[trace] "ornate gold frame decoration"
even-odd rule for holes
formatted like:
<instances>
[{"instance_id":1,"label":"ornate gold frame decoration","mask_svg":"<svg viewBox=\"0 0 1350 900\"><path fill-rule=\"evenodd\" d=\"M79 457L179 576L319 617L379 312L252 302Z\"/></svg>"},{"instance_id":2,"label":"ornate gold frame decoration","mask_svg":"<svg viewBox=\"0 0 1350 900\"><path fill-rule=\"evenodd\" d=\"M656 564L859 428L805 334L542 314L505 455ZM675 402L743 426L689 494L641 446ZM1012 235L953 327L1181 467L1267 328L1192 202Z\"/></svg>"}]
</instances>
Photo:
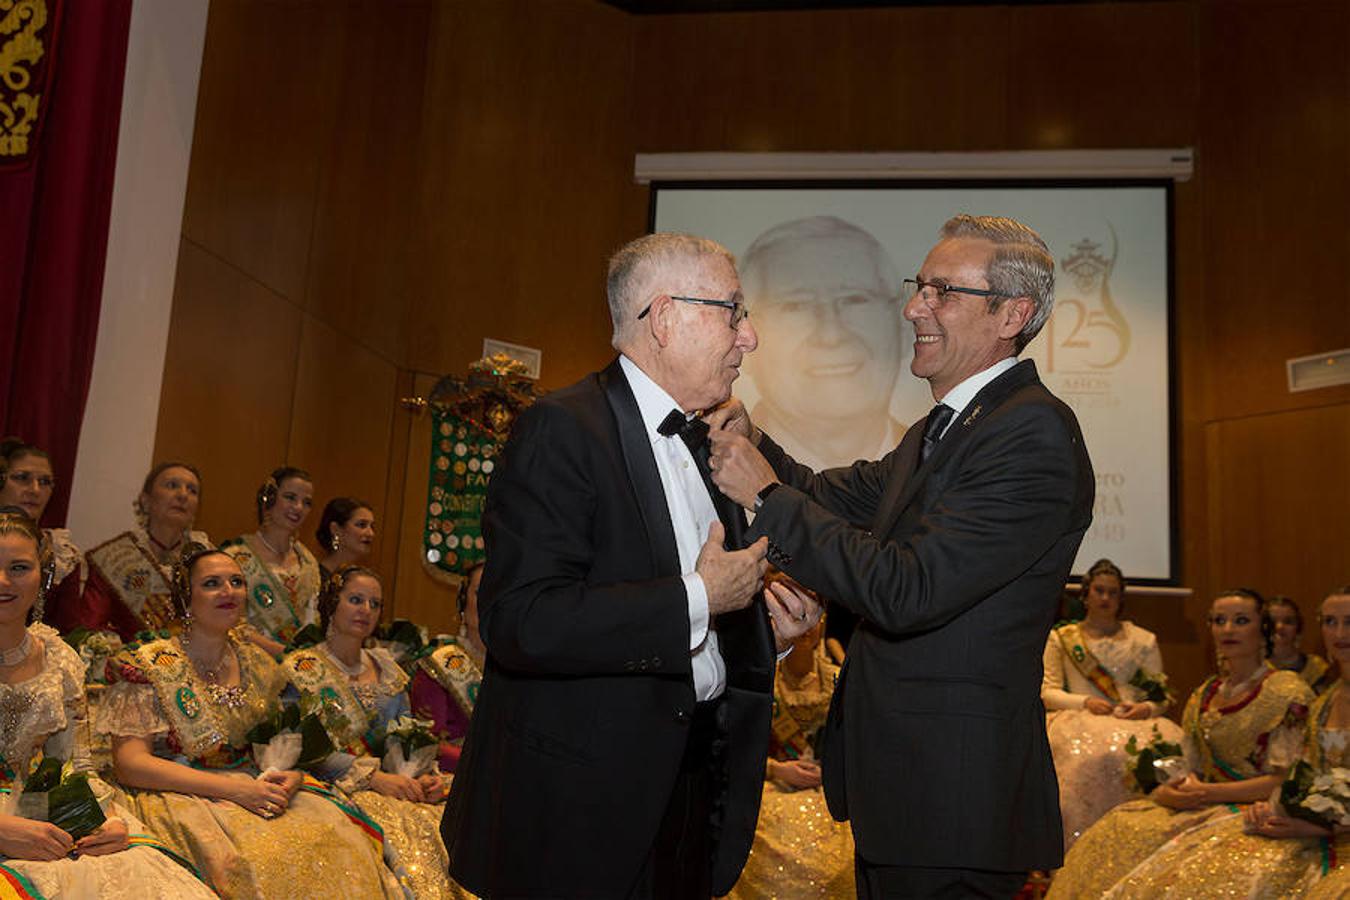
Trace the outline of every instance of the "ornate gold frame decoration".
<instances>
[{"instance_id":1,"label":"ornate gold frame decoration","mask_svg":"<svg viewBox=\"0 0 1350 900\"><path fill-rule=\"evenodd\" d=\"M441 583L456 587L462 575L484 558L481 519L489 479L517 414L537 398L536 388L523 363L501 353L473 362L466 377L442 376L427 397L404 398L403 407L417 414L430 408L432 417L428 496L421 559L424 569Z\"/></svg>"},{"instance_id":2,"label":"ornate gold frame decoration","mask_svg":"<svg viewBox=\"0 0 1350 900\"><path fill-rule=\"evenodd\" d=\"M51 40L47 27L50 21L48 0L0 0L0 165L26 163L31 157L40 120L41 102L50 66L50 55L47 51Z\"/></svg>"}]
</instances>

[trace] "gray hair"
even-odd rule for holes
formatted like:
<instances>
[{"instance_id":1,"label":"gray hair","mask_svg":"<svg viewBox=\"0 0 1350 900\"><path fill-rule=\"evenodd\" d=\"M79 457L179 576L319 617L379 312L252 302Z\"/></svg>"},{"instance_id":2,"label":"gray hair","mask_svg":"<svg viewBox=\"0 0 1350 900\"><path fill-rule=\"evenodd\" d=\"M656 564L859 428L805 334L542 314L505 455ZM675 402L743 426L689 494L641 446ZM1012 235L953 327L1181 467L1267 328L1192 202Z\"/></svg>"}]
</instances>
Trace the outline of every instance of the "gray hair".
<instances>
[{"instance_id":1,"label":"gray hair","mask_svg":"<svg viewBox=\"0 0 1350 900\"><path fill-rule=\"evenodd\" d=\"M612 343L617 349L640 311L639 307L659 282L663 290L675 290L693 274L694 264L708 257L722 258L734 268L736 259L724 246L712 240L688 234L659 232L641 237L627 243L609 258L607 274L607 297L613 328Z\"/></svg>"},{"instance_id":2,"label":"gray hair","mask_svg":"<svg viewBox=\"0 0 1350 900\"><path fill-rule=\"evenodd\" d=\"M940 234L943 239L974 238L992 242L997 247L985 273L990 289L1003 296L988 299L991 313L1008 297L1028 297L1035 303L1033 314L1016 338L1015 347L1018 354L1037 335L1053 311L1054 297L1054 260L1045 241L1031 227L1011 218L960 214L943 224Z\"/></svg>"},{"instance_id":3,"label":"gray hair","mask_svg":"<svg viewBox=\"0 0 1350 900\"><path fill-rule=\"evenodd\" d=\"M748 303L754 290L750 285L757 285L763 257L784 245L822 240L840 240L853 241L867 250L873 261L876 278L888 298L896 298L900 295L901 281L897 268L886 250L871 233L855 224L834 216L817 215L784 222L774 226L759 235L742 256L741 275Z\"/></svg>"}]
</instances>

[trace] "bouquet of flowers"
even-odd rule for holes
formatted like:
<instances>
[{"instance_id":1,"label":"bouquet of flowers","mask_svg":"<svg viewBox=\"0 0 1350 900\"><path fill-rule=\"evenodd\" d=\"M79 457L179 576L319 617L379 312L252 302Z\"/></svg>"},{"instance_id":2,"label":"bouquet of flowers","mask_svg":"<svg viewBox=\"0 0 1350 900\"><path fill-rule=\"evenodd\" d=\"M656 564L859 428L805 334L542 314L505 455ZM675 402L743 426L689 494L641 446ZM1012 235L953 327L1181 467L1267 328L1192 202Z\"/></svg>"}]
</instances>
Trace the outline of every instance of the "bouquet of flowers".
<instances>
[{"instance_id":1,"label":"bouquet of flowers","mask_svg":"<svg viewBox=\"0 0 1350 900\"><path fill-rule=\"evenodd\" d=\"M413 778L434 771L439 751L439 743L432 730L434 722L414 718L410 716L401 716L387 726L384 736L381 768L385 771Z\"/></svg>"},{"instance_id":2,"label":"bouquet of flowers","mask_svg":"<svg viewBox=\"0 0 1350 900\"><path fill-rule=\"evenodd\" d=\"M1280 788L1280 804L1289 815L1329 829L1350 825L1350 769L1335 767L1320 775L1307 761L1299 760L1289 772Z\"/></svg>"},{"instance_id":3,"label":"bouquet of flowers","mask_svg":"<svg viewBox=\"0 0 1350 900\"><path fill-rule=\"evenodd\" d=\"M106 818L88 782L88 774L74 772L71 765L53 757L44 757L32 770L23 784L21 793L10 792L0 802L0 812L31 819L50 822L70 834L74 840L78 840L98 830L105 823Z\"/></svg>"},{"instance_id":4,"label":"bouquet of flowers","mask_svg":"<svg viewBox=\"0 0 1350 900\"><path fill-rule=\"evenodd\" d=\"M1146 795L1162 784L1184 777L1189 771L1182 747L1177 743L1164 740L1158 727L1154 724L1150 742L1141 748L1135 735L1131 735L1125 747L1127 756L1126 769L1126 778L1137 790Z\"/></svg>"},{"instance_id":5,"label":"bouquet of flowers","mask_svg":"<svg viewBox=\"0 0 1350 900\"><path fill-rule=\"evenodd\" d=\"M250 744L261 777L269 772L311 767L320 763L334 752L334 746L317 712L304 712L299 705L284 705L281 709L249 731L246 737Z\"/></svg>"},{"instance_id":6,"label":"bouquet of flowers","mask_svg":"<svg viewBox=\"0 0 1350 900\"><path fill-rule=\"evenodd\" d=\"M1166 703L1171 701L1171 690L1165 673L1149 673L1141 667L1131 677L1128 683L1142 691L1145 699L1152 702Z\"/></svg>"},{"instance_id":7,"label":"bouquet of flowers","mask_svg":"<svg viewBox=\"0 0 1350 900\"><path fill-rule=\"evenodd\" d=\"M78 628L63 637L71 647L76 650L86 665L86 680L90 683L106 684L106 662L124 648L120 638L115 632L95 631L85 628Z\"/></svg>"},{"instance_id":8,"label":"bouquet of flowers","mask_svg":"<svg viewBox=\"0 0 1350 900\"><path fill-rule=\"evenodd\" d=\"M325 638L325 633L316 622L305 626L295 633L287 644L286 652L307 648L321 643Z\"/></svg>"},{"instance_id":9,"label":"bouquet of flowers","mask_svg":"<svg viewBox=\"0 0 1350 900\"><path fill-rule=\"evenodd\" d=\"M396 619L386 624L378 626L373 636L375 644L389 650L401 666L417 655L428 643L426 632L423 628L406 619Z\"/></svg>"}]
</instances>

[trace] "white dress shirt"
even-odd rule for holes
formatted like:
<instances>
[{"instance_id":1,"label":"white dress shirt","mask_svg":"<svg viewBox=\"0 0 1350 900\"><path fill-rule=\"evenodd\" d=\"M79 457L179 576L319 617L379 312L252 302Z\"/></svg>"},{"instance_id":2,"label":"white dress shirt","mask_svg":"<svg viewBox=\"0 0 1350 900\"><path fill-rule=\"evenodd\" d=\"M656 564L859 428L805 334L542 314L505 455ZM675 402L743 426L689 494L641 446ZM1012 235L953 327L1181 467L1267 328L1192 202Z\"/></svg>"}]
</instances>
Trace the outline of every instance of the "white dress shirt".
<instances>
[{"instance_id":1,"label":"white dress shirt","mask_svg":"<svg viewBox=\"0 0 1350 900\"><path fill-rule=\"evenodd\" d=\"M945 435L969 404L982 389L999 376L1014 367L1020 360L1014 356L1003 359L984 370L966 379L950 390L938 403L953 408L954 413L944 429L939 439Z\"/></svg>"},{"instance_id":2,"label":"white dress shirt","mask_svg":"<svg viewBox=\"0 0 1350 900\"><path fill-rule=\"evenodd\" d=\"M671 411L680 408L671 396L626 356L620 355L620 365L636 399L644 427L650 440L675 536L689 611L691 667L696 701L703 701L717 698L725 689L726 669L719 647L716 631L711 626L706 589L702 577L694 569L712 523L719 520L711 497L688 447L679 435L662 435L657 428Z\"/></svg>"}]
</instances>

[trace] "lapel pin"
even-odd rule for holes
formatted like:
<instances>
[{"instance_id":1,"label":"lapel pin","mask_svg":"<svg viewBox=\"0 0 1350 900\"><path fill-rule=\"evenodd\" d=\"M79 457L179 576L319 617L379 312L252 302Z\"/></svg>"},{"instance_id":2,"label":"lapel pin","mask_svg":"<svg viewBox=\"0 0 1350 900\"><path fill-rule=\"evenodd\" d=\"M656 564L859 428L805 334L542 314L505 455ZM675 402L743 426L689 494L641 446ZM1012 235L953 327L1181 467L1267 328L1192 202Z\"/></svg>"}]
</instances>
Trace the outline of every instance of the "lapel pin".
<instances>
[{"instance_id":1,"label":"lapel pin","mask_svg":"<svg viewBox=\"0 0 1350 900\"><path fill-rule=\"evenodd\" d=\"M963 426L970 426L974 420L978 417L982 410L982 405L977 405L969 415L963 421Z\"/></svg>"}]
</instances>

